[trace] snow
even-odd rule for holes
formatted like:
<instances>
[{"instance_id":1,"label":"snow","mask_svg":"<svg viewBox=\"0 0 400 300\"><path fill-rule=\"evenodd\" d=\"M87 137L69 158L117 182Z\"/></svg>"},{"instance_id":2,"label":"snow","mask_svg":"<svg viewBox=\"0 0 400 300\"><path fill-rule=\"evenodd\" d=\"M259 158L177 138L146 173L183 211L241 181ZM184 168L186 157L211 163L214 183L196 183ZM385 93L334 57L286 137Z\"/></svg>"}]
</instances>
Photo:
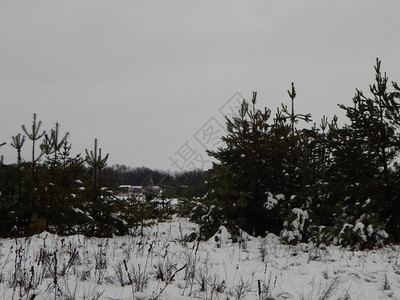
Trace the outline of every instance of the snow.
<instances>
[{"instance_id":1,"label":"snow","mask_svg":"<svg viewBox=\"0 0 400 300\"><path fill-rule=\"evenodd\" d=\"M370 237L374 232L374 230L372 224L370 224L367 228L367 232Z\"/></svg>"},{"instance_id":2,"label":"snow","mask_svg":"<svg viewBox=\"0 0 400 300\"><path fill-rule=\"evenodd\" d=\"M85 214L81 209L77 208L72 208L73 211L77 213L84 214Z\"/></svg>"},{"instance_id":3,"label":"snow","mask_svg":"<svg viewBox=\"0 0 400 300\"><path fill-rule=\"evenodd\" d=\"M211 237L210 242L215 242L214 246L215 246L218 248L220 248L225 245L230 243L232 241L231 234L230 234L225 226L220 226L217 232L214 236Z\"/></svg>"},{"instance_id":4,"label":"snow","mask_svg":"<svg viewBox=\"0 0 400 300\"><path fill-rule=\"evenodd\" d=\"M390 236L386 233L387 232L383 230L379 230L377 233L377 234L386 239L387 238Z\"/></svg>"},{"instance_id":5,"label":"snow","mask_svg":"<svg viewBox=\"0 0 400 300\"><path fill-rule=\"evenodd\" d=\"M400 299L400 246L390 246L378 250L360 251L350 251L334 246L303 244L293 246L280 244L278 237L271 233L264 238L250 236L241 232L242 242L233 243L231 234L223 225L209 241L187 242L189 235L200 232L198 226L185 219L174 217L171 221L156 223L144 229L144 236L127 236L108 238L89 238L81 235L59 236L44 232L29 238L11 239L0 239L0 299L117 299L121 300L136 299L148 300L153 299L250 299ZM347 224L352 230L361 229L369 233L372 227L364 228L361 222L354 225Z\"/></svg>"},{"instance_id":6,"label":"snow","mask_svg":"<svg viewBox=\"0 0 400 300\"><path fill-rule=\"evenodd\" d=\"M296 218L290 223L290 227L288 221L283 222L284 228L281 233L282 238L286 240L290 243L297 240L301 240L302 238L302 232L304 231L305 223L309 218L308 213L308 212L299 208L294 208L292 209L292 213Z\"/></svg>"},{"instance_id":7,"label":"snow","mask_svg":"<svg viewBox=\"0 0 400 300\"><path fill-rule=\"evenodd\" d=\"M342 228L342 229L339 234L340 235L344 234L347 228L353 228L353 225L346 223L345 223Z\"/></svg>"},{"instance_id":8,"label":"snow","mask_svg":"<svg viewBox=\"0 0 400 300\"><path fill-rule=\"evenodd\" d=\"M265 208L268 208L266 209L271 210L278 202L279 201L284 199L284 195L282 194L273 195L272 193L267 192L267 202L265 204Z\"/></svg>"},{"instance_id":9,"label":"snow","mask_svg":"<svg viewBox=\"0 0 400 300\"><path fill-rule=\"evenodd\" d=\"M363 231L365 227L363 223L361 222L357 222L354 228L353 229L354 232L357 232L358 230L362 232Z\"/></svg>"},{"instance_id":10,"label":"snow","mask_svg":"<svg viewBox=\"0 0 400 300\"><path fill-rule=\"evenodd\" d=\"M353 231L358 233L358 235L363 241L367 241L367 237L364 233L364 231L365 225L361 222L357 222L353 229Z\"/></svg>"},{"instance_id":11,"label":"snow","mask_svg":"<svg viewBox=\"0 0 400 300\"><path fill-rule=\"evenodd\" d=\"M367 199L364 203L362 207L365 208L366 208L371 201L371 199Z\"/></svg>"}]
</instances>

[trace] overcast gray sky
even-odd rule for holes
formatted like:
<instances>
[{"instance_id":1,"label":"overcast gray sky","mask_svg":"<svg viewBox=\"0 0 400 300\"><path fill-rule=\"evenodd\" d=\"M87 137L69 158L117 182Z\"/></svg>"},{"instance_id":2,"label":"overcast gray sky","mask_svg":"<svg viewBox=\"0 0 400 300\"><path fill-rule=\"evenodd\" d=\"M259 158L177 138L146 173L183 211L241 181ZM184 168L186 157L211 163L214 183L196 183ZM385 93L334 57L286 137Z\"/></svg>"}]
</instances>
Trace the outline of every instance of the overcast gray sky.
<instances>
[{"instance_id":1,"label":"overcast gray sky","mask_svg":"<svg viewBox=\"0 0 400 300\"><path fill-rule=\"evenodd\" d=\"M135 167L142 166L176 171L180 168L207 167L204 147L214 147L218 133L217 124L223 123L221 112L232 107L238 96L237 92L250 99L252 91L258 91L259 107L267 106L274 111L281 102L288 102L286 91L294 80L298 92L297 111L311 114L317 123L323 115L331 116L340 113L337 103L350 103L356 88L367 91L374 78L373 68L376 57L382 58L382 67L392 81L400 81L400 17L400 0L372 1L301 1L297 0L257 1L133 1L73 0L65 1L43 0L30 1L0 0L0 141L9 144L0 148L6 162L14 162L16 154L10 146L11 136L21 132L21 124L30 125L34 111L43 122L43 128L48 130L58 121L63 131L69 131L74 153L83 153L85 148L92 148L94 138L98 138L100 147L110 155L109 164L124 164ZM30 148L26 146L22 153L28 158Z\"/></svg>"}]
</instances>

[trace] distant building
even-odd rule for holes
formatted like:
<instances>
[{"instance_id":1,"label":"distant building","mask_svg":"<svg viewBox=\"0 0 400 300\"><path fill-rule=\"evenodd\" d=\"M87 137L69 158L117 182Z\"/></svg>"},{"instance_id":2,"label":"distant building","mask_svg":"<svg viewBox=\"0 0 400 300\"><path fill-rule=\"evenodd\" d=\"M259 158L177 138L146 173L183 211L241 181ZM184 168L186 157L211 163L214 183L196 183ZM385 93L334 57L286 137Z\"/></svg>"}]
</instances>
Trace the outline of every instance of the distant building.
<instances>
[{"instance_id":1,"label":"distant building","mask_svg":"<svg viewBox=\"0 0 400 300\"><path fill-rule=\"evenodd\" d=\"M158 186L151 185L143 187L143 186L122 185L121 184L118 188L118 194L122 196L132 196L136 197L140 196L149 195L157 196L157 197L162 195L162 188Z\"/></svg>"},{"instance_id":2,"label":"distant building","mask_svg":"<svg viewBox=\"0 0 400 300\"><path fill-rule=\"evenodd\" d=\"M142 192L144 192L144 188L141 186L132 186L131 191L130 193L134 196L141 196L145 193Z\"/></svg>"},{"instance_id":3,"label":"distant building","mask_svg":"<svg viewBox=\"0 0 400 300\"><path fill-rule=\"evenodd\" d=\"M163 195L162 194L162 188L158 186L150 185L145 187L144 186L143 193L146 195L157 196L155 197Z\"/></svg>"}]
</instances>

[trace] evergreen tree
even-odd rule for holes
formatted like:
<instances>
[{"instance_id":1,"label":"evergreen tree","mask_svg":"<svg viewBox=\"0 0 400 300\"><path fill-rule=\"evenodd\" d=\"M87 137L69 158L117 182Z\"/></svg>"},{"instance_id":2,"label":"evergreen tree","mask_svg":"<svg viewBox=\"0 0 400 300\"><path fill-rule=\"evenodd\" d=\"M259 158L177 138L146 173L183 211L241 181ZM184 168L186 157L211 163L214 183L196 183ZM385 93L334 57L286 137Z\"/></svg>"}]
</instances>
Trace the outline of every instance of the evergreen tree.
<instances>
[{"instance_id":1,"label":"evergreen tree","mask_svg":"<svg viewBox=\"0 0 400 300\"><path fill-rule=\"evenodd\" d=\"M86 148L85 153L86 153L85 162L92 168L93 176L93 201L97 203L99 195L100 192L98 187L101 182L101 176L102 170L106 167L107 163L106 162L108 158L109 154L108 154L104 157L102 157L102 148L98 149L97 146L97 139L95 139L94 145L94 149L89 152Z\"/></svg>"},{"instance_id":2,"label":"evergreen tree","mask_svg":"<svg viewBox=\"0 0 400 300\"><path fill-rule=\"evenodd\" d=\"M58 181L59 173L58 175L59 170L62 166L61 157L61 150L67 141L69 135L68 131L63 137L60 134L60 127L58 122L56 122L55 128L50 130L50 134L45 133L44 139L40 147L45 157L45 161L44 163L49 171L45 179L44 185L48 185L48 202L47 204L51 211L52 206L57 199L62 199L63 195L62 188L63 190L64 183Z\"/></svg>"},{"instance_id":3,"label":"evergreen tree","mask_svg":"<svg viewBox=\"0 0 400 300\"><path fill-rule=\"evenodd\" d=\"M36 166L42 154L40 154L37 158L36 153L36 143L44 136L45 132L40 130L42 123L41 121L37 121L37 116L35 112L33 115L33 119L30 133L26 128L25 125L22 125L22 129L26 135L32 142L32 148L31 171L31 190L30 197L31 201L30 205L33 210L35 203L35 199L37 195L36 190L37 192L37 181Z\"/></svg>"},{"instance_id":4,"label":"evergreen tree","mask_svg":"<svg viewBox=\"0 0 400 300\"><path fill-rule=\"evenodd\" d=\"M55 127L51 129L49 134L46 133L43 141L40 147L44 156L44 161L41 166L42 170L40 178L41 188L41 213L49 225L47 230L65 234L82 230L76 227L89 219L80 212L85 211L84 204L87 200L82 195L80 189L80 182L85 179L85 173L84 162L80 155L74 157L70 156L71 146L68 141L69 133L61 134L60 129L60 124L56 122Z\"/></svg>"},{"instance_id":5,"label":"evergreen tree","mask_svg":"<svg viewBox=\"0 0 400 300\"><path fill-rule=\"evenodd\" d=\"M226 147L221 147L216 151L208 151L209 155L217 159L219 163L214 163L210 174L209 185L210 192L208 196L215 201L216 205L220 207L224 220L243 229L251 234L260 235L265 235L267 231L278 232L281 227L280 219L273 193L274 174L271 168L273 158L272 153L275 149L270 147L269 139L271 139L271 127L268 122L272 111L266 108L262 111L256 108L256 101L257 93L254 91L251 103L243 101L238 116L231 119L227 118L227 136L221 137Z\"/></svg>"},{"instance_id":6,"label":"evergreen tree","mask_svg":"<svg viewBox=\"0 0 400 300\"><path fill-rule=\"evenodd\" d=\"M10 145L17 150L17 164L20 164L22 160L21 155L21 150L24 144L25 140L25 136L22 136L19 132L17 135L12 137L12 142Z\"/></svg>"},{"instance_id":7,"label":"evergreen tree","mask_svg":"<svg viewBox=\"0 0 400 300\"><path fill-rule=\"evenodd\" d=\"M11 146L16 149L17 153L17 164L18 180L17 178L18 184L18 201L21 202L22 189L23 181L22 173L20 169L22 160L21 155L21 150L24 144L25 140L25 136L22 136L19 132L17 135L12 137L12 141Z\"/></svg>"},{"instance_id":8,"label":"evergreen tree","mask_svg":"<svg viewBox=\"0 0 400 300\"><path fill-rule=\"evenodd\" d=\"M291 90L287 91L291 101L291 105L290 112L286 105L282 104L282 110L278 110L276 115L277 125L283 127L284 129L279 131L280 136L277 137L289 144L285 148L287 149L285 170L284 171L287 175L287 186L284 193L287 198L290 198L297 193L298 189L303 185L304 187L304 179L299 172L300 171L299 164L301 156L307 154L303 151L306 150L303 146L307 145L307 131L297 130L296 125L299 121L311 122L311 114L301 114L295 113L294 101L297 95L294 84L293 82L291 85ZM307 172L304 168L301 172Z\"/></svg>"},{"instance_id":9,"label":"evergreen tree","mask_svg":"<svg viewBox=\"0 0 400 300\"><path fill-rule=\"evenodd\" d=\"M101 179L102 171L106 166L109 154L103 157L102 154L102 149L97 147L97 139L95 139L94 145L94 149L89 152L86 148L85 152L86 154L85 161L92 170L93 178L92 194L91 213L94 221L91 232L92 235L101 236L110 236L115 233L122 234L127 233L127 228L122 221L114 217L118 210L117 202L114 202L113 192L104 187L101 186L102 178Z\"/></svg>"},{"instance_id":10,"label":"evergreen tree","mask_svg":"<svg viewBox=\"0 0 400 300\"><path fill-rule=\"evenodd\" d=\"M387 237L384 228L394 237L399 240L399 221L398 214L394 209L398 204L395 194L395 185L392 165L398 154L400 142L396 129L399 123L399 105L397 93L388 91L388 79L385 73L381 73L381 61L377 59L375 70L375 83L370 86L371 96L366 96L361 90L356 90L356 94L353 100L355 106L340 105L350 120L351 124L338 131L334 147L335 172L338 180L336 181L345 193L339 197L338 213L341 226L337 230L343 237L340 243L362 247L373 247L379 240L383 240Z\"/></svg>"}]
</instances>

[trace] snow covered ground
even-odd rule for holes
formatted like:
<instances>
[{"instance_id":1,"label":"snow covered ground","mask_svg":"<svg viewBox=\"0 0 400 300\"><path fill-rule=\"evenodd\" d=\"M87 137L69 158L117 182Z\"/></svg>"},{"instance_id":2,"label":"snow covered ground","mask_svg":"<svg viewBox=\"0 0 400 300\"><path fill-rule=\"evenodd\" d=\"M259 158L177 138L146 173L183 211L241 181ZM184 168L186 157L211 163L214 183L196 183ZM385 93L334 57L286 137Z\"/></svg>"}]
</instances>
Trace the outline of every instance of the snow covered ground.
<instances>
[{"instance_id":1,"label":"snow covered ground","mask_svg":"<svg viewBox=\"0 0 400 300\"><path fill-rule=\"evenodd\" d=\"M145 236L126 236L109 239L87 238L79 235L64 237L44 233L25 239L0 239L0 299L178 299L362 299L400 299L400 246L395 246L373 251L350 251L335 247L317 247L310 245L289 246L280 244L276 236L270 235L265 238L256 238L244 235L241 243L232 243L225 228L221 227L218 234L206 242L185 242L185 238L199 229L185 219L175 219L171 221L157 224L145 229Z\"/></svg>"}]
</instances>

